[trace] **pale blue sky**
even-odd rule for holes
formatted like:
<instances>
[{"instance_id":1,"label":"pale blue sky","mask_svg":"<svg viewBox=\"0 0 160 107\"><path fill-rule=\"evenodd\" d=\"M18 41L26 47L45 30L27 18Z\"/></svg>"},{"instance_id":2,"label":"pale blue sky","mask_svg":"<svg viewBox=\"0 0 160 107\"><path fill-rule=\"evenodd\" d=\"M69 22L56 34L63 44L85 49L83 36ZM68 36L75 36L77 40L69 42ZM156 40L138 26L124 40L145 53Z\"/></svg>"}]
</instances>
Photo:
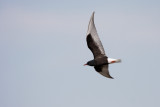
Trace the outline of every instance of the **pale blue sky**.
<instances>
[{"instance_id":1,"label":"pale blue sky","mask_svg":"<svg viewBox=\"0 0 160 107\"><path fill-rule=\"evenodd\" d=\"M160 57L160 0L114 0L110 1L106 0L94 0L96 1L82 0L78 1L72 0L65 1L53 0L28 0L24 1L20 0L1 0L0 3L0 83L0 107L160 107L159 98L160 100L160 84L160 69L159 65ZM97 30L106 52L107 56L113 58L121 58L123 63L110 65L109 69L111 74L115 79L109 79L100 75L91 67L85 67L82 65L93 58L91 51L87 48L86 39L86 34L90 17L93 11L95 11L95 23Z\"/></svg>"}]
</instances>

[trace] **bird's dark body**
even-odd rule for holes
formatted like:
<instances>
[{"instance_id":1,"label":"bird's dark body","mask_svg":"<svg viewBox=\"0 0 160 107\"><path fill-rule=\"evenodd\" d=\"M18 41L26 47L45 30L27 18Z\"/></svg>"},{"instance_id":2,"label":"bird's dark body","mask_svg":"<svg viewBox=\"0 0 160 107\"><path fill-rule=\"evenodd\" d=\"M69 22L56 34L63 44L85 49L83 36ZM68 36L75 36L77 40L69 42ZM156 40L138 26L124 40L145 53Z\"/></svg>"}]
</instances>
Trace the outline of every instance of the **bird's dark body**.
<instances>
[{"instance_id":1,"label":"bird's dark body","mask_svg":"<svg viewBox=\"0 0 160 107\"><path fill-rule=\"evenodd\" d=\"M103 65L108 64L108 61L106 56L98 58L97 58L88 62L88 65L93 66L99 66Z\"/></svg>"}]
</instances>

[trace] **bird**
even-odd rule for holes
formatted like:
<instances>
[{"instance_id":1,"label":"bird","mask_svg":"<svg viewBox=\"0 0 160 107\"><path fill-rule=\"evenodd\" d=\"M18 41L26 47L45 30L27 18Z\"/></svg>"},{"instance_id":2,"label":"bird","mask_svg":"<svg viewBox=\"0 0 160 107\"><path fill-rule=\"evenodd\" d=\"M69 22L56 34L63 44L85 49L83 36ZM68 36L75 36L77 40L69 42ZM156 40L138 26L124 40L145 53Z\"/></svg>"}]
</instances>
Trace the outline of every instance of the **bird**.
<instances>
[{"instance_id":1,"label":"bird","mask_svg":"<svg viewBox=\"0 0 160 107\"><path fill-rule=\"evenodd\" d=\"M85 64L83 65L93 66L96 71L102 75L108 78L113 79L113 78L110 74L108 69L109 65L110 64L117 63L121 62L121 59L118 59L108 58L105 53L103 46L98 35L94 22L94 16L95 12L93 12L90 19L89 23L88 28L86 39L88 47L91 51L93 53L94 59L89 61Z\"/></svg>"}]
</instances>

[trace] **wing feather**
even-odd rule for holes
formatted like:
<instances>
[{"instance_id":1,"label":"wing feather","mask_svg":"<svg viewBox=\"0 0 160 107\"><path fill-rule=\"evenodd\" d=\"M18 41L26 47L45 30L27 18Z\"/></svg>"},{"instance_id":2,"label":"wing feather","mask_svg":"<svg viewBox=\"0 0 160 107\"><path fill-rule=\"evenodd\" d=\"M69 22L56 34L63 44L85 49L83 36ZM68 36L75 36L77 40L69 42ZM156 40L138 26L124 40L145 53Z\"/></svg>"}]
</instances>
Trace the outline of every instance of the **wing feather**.
<instances>
[{"instance_id":1,"label":"wing feather","mask_svg":"<svg viewBox=\"0 0 160 107\"><path fill-rule=\"evenodd\" d=\"M113 79L113 78L114 77L110 76L108 68L108 64L106 64L104 65L96 66L94 67L97 72L106 77Z\"/></svg>"},{"instance_id":2,"label":"wing feather","mask_svg":"<svg viewBox=\"0 0 160 107\"><path fill-rule=\"evenodd\" d=\"M87 38L87 43L88 47L92 52L94 56L94 58L97 58L101 56L105 56L105 52L101 42L97 33L97 32L94 22L94 11L90 19L90 21L88 27L87 36L86 40Z\"/></svg>"}]
</instances>

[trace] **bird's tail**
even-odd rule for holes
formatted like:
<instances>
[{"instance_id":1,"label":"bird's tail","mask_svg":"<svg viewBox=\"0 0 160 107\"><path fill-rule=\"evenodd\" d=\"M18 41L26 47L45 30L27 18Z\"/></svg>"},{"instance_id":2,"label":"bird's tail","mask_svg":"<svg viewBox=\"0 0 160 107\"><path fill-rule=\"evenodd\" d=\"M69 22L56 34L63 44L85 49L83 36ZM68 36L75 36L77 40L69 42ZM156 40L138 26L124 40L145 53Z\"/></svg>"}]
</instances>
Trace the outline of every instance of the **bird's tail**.
<instances>
[{"instance_id":1,"label":"bird's tail","mask_svg":"<svg viewBox=\"0 0 160 107\"><path fill-rule=\"evenodd\" d=\"M116 63L120 63L121 61L121 59L116 59Z\"/></svg>"}]
</instances>

